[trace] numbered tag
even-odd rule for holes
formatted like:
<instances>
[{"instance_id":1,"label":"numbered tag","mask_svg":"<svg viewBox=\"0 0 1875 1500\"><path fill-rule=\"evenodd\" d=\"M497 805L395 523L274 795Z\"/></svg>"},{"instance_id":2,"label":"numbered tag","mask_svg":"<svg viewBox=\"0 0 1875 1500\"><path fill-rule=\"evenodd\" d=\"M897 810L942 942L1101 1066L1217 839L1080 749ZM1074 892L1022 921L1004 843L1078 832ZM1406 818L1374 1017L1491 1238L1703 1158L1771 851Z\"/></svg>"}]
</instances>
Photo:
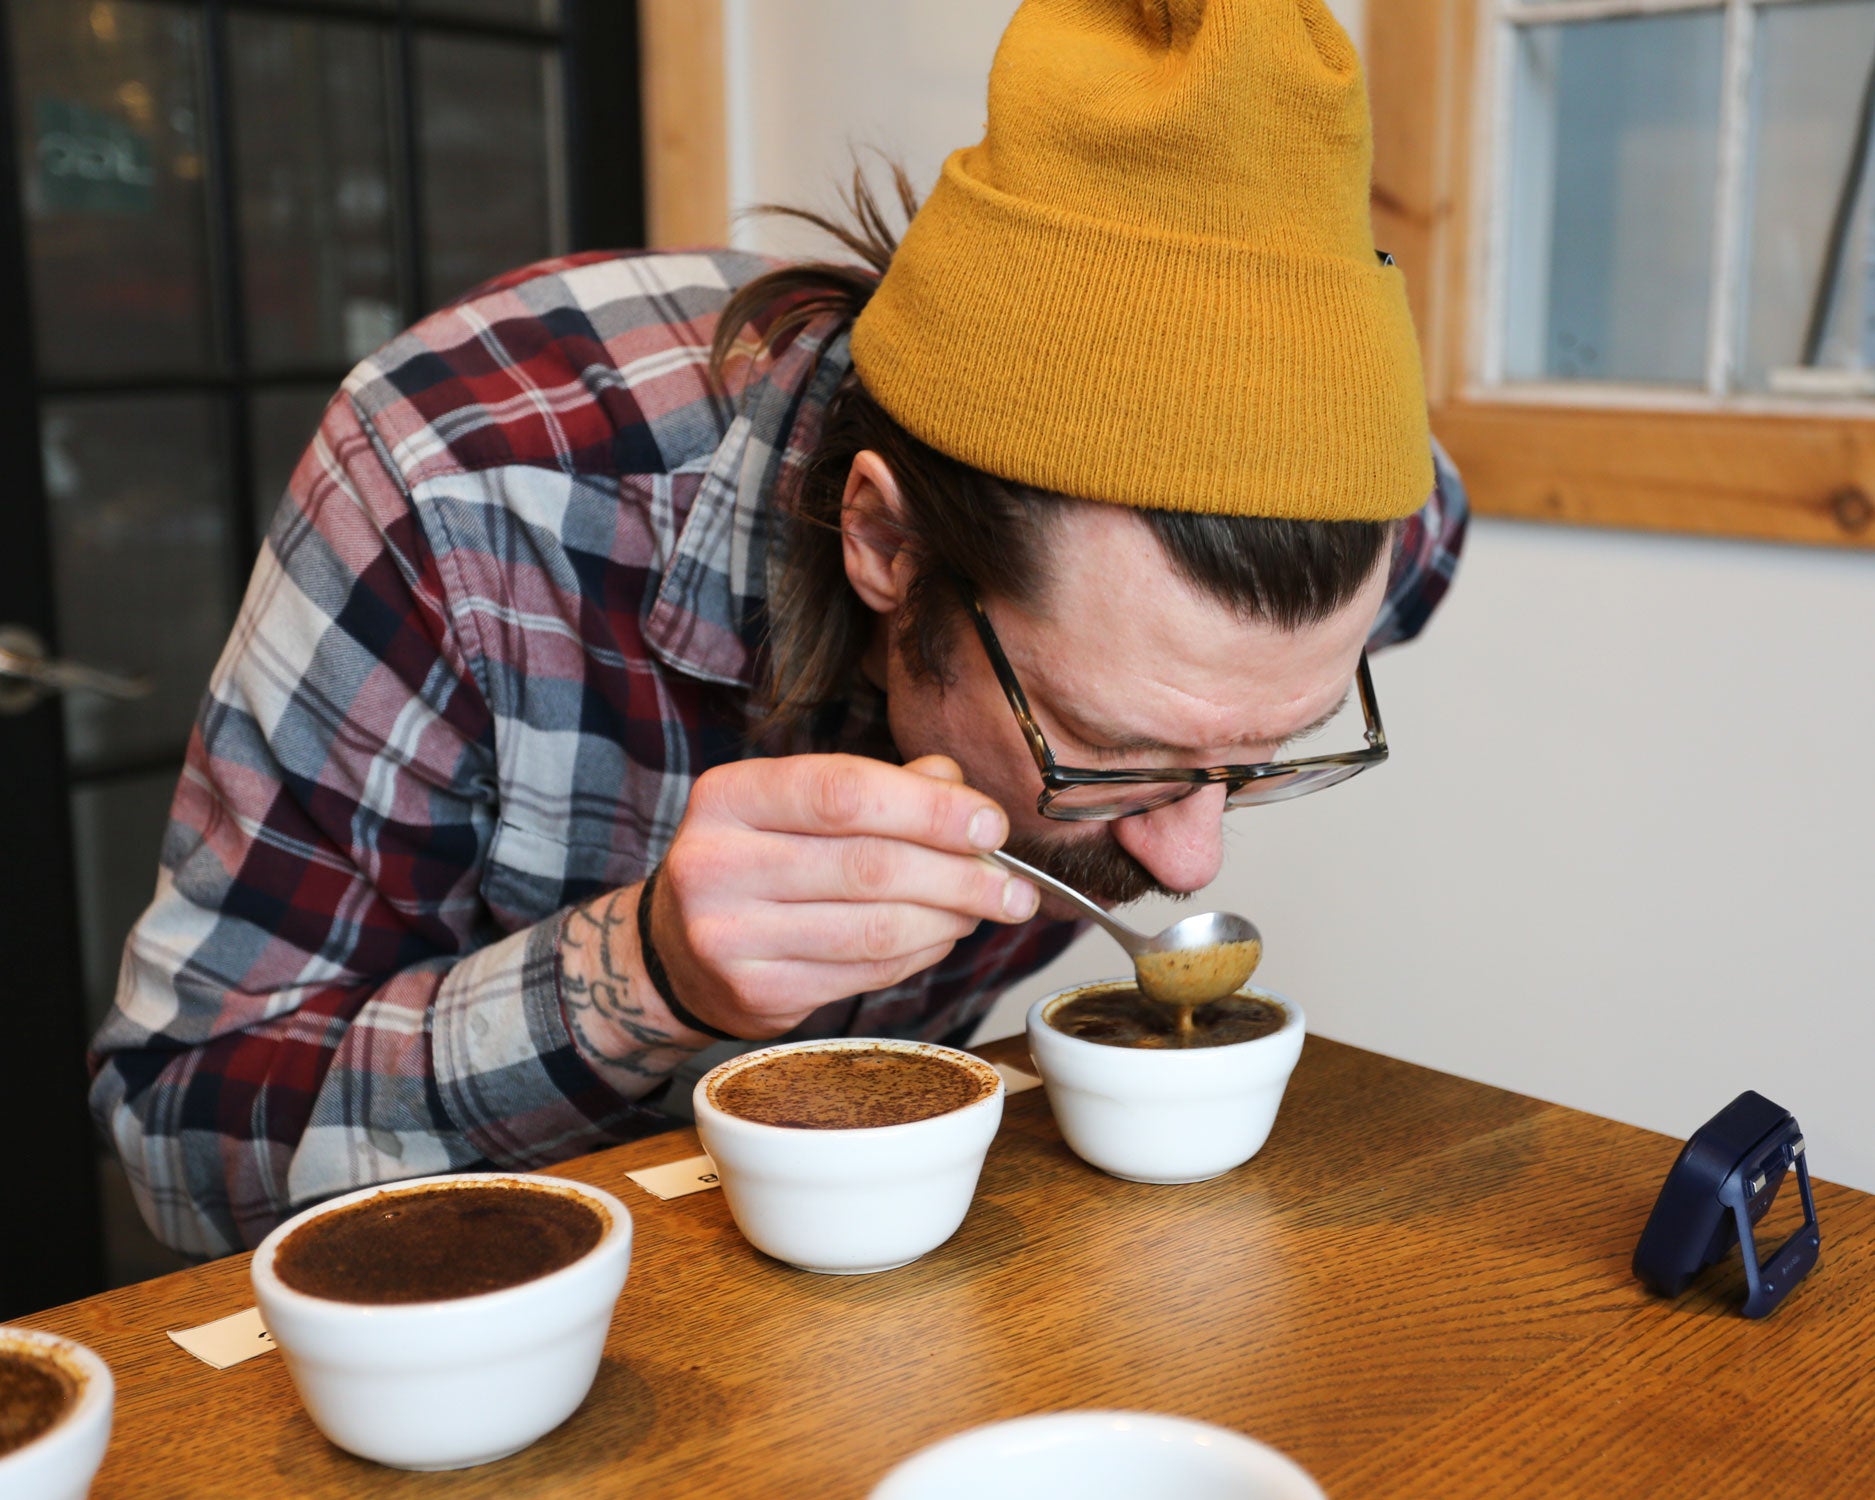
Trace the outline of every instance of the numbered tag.
<instances>
[{"instance_id":1,"label":"numbered tag","mask_svg":"<svg viewBox=\"0 0 1875 1500\"><path fill-rule=\"evenodd\" d=\"M627 1177L658 1198L667 1200L719 1187L720 1182L714 1162L706 1153L682 1160L627 1173Z\"/></svg>"},{"instance_id":2,"label":"numbered tag","mask_svg":"<svg viewBox=\"0 0 1875 1500\"><path fill-rule=\"evenodd\" d=\"M258 1308L251 1308L191 1329L168 1331L168 1337L191 1355L218 1369L224 1369L269 1351L275 1347L271 1336L263 1324Z\"/></svg>"}]
</instances>

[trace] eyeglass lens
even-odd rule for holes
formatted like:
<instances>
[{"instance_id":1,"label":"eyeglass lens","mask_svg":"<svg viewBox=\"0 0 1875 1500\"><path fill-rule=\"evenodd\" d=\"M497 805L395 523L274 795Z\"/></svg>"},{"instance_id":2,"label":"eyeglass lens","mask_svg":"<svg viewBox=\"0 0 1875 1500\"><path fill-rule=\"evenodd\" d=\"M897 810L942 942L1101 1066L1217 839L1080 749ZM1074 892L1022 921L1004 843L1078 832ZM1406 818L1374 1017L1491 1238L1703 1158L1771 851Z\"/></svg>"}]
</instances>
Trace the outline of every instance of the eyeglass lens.
<instances>
[{"instance_id":1,"label":"eyeglass lens","mask_svg":"<svg viewBox=\"0 0 1875 1500\"><path fill-rule=\"evenodd\" d=\"M1038 803L1039 810L1054 819L1074 821L1108 820L1137 815L1188 797L1204 789L1204 784L1185 782L1143 782L1120 784L1077 784L1045 792ZM1226 806L1234 808L1274 803L1304 795L1344 781L1365 768L1361 763L1302 768L1292 772L1252 780L1233 787L1226 799Z\"/></svg>"}]
</instances>

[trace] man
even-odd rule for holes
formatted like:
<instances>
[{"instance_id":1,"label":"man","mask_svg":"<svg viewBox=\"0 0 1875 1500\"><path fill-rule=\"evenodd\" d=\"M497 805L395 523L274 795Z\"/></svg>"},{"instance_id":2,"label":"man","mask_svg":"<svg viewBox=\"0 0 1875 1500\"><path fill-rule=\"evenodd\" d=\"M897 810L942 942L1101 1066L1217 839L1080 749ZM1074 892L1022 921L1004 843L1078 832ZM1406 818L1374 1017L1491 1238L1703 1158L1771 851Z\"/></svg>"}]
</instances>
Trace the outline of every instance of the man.
<instances>
[{"instance_id":1,"label":"man","mask_svg":"<svg viewBox=\"0 0 1875 1500\"><path fill-rule=\"evenodd\" d=\"M1435 472L1400 274L1375 256L1367 223L1368 125L1358 63L1319 0L1027 0L997 53L985 143L955 155L896 252L863 192L845 242L871 266L776 267L744 255L582 256L517 272L429 319L352 374L295 474L192 739L153 902L128 944L116 1010L96 1039L94 1104L159 1235L194 1254L234 1250L304 1203L365 1183L485 1163L531 1167L669 1125L685 1064L718 1044L847 1033L965 1040L999 989L1046 963L1076 931L978 853L1007 845L1108 901L1201 888L1218 873L1225 809L1326 786L1377 755L1285 759L1285 749L1337 710L1375 647L1414 634L1448 583L1465 516L1453 476Z\"/></svg>"}]
</instances>

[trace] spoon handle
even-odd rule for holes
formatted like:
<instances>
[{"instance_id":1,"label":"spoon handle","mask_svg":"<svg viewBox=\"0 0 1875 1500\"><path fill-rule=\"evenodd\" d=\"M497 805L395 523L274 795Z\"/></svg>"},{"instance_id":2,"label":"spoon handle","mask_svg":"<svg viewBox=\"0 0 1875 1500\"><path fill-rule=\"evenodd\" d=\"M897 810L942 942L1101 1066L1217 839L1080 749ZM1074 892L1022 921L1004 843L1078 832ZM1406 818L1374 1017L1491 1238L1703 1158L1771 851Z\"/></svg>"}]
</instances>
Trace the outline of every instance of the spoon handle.
<instances>
[{"instance_id":1,"label":"spoon handle","mask_svg":"<svg viewBox=\"0 0 1875 1500\"><path fill-rule=\"evenodd\" d=\"M989 851L982 857L1019 875L1076 907L1103 928L1131 955L1135 956L1151 947L1152 939L1116 919L1088 897L1066 884L999 849Z\"/></svg>"}]
</instances>

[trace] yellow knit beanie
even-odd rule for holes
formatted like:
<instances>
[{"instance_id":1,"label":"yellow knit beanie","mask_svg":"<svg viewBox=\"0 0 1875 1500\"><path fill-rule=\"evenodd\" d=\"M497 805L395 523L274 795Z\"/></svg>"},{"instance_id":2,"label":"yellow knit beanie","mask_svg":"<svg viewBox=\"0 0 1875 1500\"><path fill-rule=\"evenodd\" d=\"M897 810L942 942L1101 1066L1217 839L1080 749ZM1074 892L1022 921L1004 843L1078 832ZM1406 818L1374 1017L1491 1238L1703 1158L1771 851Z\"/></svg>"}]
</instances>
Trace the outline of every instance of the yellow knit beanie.
<instances>
[{"instance_id":1,"label":"yellow knit beanie","mask_svg":"<svg viewBox=\"0 0 1875 1500\"><path fill-rule=\"evenodd\" d=\"M1371 127L1359 58L1321 0L1023 0L991 67L985 140L952 154L852 333L853 360L868 390L902 426L940 452L1006 480L1088 499L1161 509L1308 519L1389 519L1412 513L1431 492L1430 445L1418 353L1400 272L1377 261L1369 223Z\"/></svg>"}]
</instances>

